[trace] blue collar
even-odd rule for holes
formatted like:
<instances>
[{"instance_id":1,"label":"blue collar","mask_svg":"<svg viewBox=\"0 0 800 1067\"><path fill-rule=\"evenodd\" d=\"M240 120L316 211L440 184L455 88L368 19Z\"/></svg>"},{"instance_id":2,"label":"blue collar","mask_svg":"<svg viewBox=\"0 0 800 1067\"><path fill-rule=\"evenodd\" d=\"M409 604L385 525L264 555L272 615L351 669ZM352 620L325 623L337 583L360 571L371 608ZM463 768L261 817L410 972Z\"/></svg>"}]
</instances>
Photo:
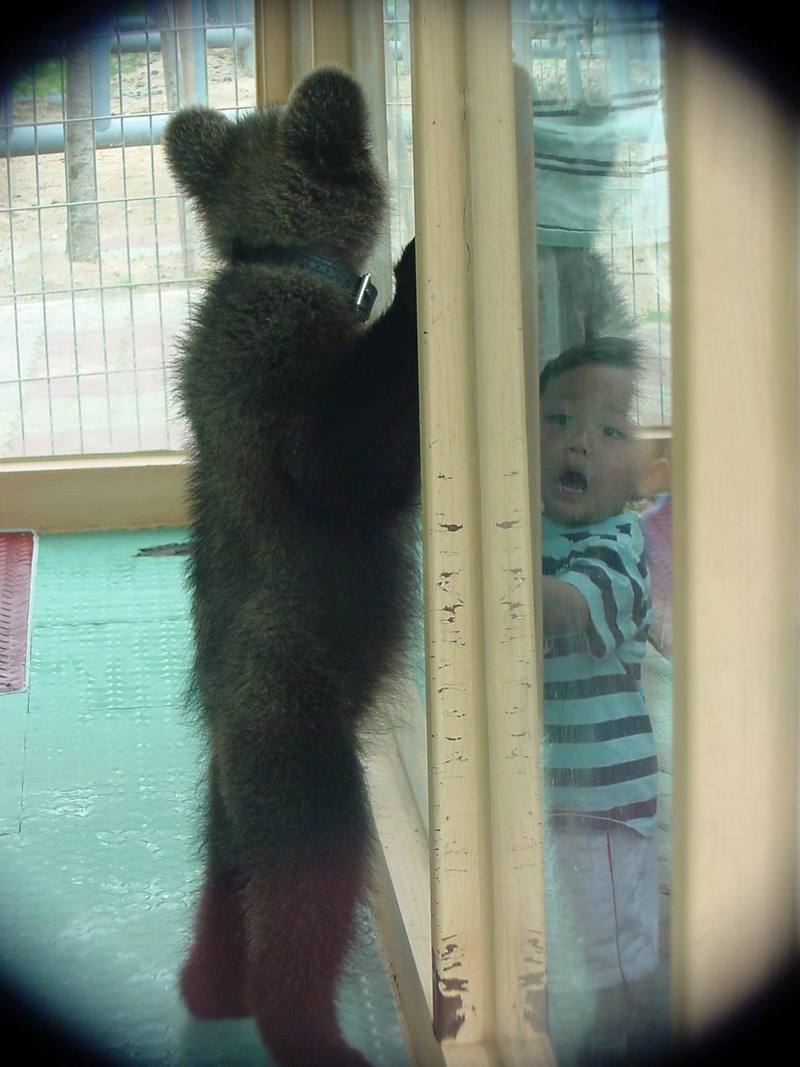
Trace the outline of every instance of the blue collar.
<instances>
[{"instance_id":1,"label":"blue collar","mask_svg":"<svg viewBox=\"0 0 800 1067\"><path fill-rule=\"evenodd\" d=\"M353 299L359 319L365 322L369 317L378 294L375 286L370 279L370 274L358 275L342 264L306 249L267 245L248 249L238 240L233 240L232 263L263 263L300 268L343 290Z\"/></svg>"}]
</instances>

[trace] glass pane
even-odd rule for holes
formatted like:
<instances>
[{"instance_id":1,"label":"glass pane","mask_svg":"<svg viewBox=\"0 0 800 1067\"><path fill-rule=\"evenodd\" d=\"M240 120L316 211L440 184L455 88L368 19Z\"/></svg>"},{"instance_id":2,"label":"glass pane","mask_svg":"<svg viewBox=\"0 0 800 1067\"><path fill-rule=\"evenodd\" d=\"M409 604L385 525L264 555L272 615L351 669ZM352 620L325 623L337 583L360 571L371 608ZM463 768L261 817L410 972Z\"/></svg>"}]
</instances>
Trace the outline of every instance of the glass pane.
<instances>
[{"instance_id":1,"label":"glass pane","mask_svg":"<svg viewBox=\"0 0 800 1067\"><path fill-rule=\"evenodd\" d=\"M388 148L391 197L391 241L393 261L397 259L414 232L412 125L411 94L411 59L409 13L409 0L384 0L386 92Z\"/></svg>"},{"instance_id":2,"label":"glass pane","mask_svg":"<svg viewBox=\"0 0 800 1067\"><path fill-rule=\"evenodd\" d=\"M409 0L384 0L384 19L386 116L389 187L391 261L396 264L414 233L414 207ZM427 730L425 704L425 680L424 639L420 623L420 631L411 655L411 676L404 703L404 710L395 729L395 736L415 799L419 822L428 827ZM422 559L420 542L420 590L422 585Z\"/></svg>"},{"instance_id":3,"label":"glass pane","mask_svg":"<svg viewBox=\"0 0 800 1067\"><path fill-rule=\"evenodd\" d=\"M671 784L671 521L669 485L670 391L669 331L670 323L667 175L662 88L662 38L657 5L591 0L582 4L513 0L513 46L533 107L539 338L544 654L544 735L548 1000L551 1037L560 1064L571 1064L652 1052L666 1038L668 1017Z\"/></svg>"}]
</instances>

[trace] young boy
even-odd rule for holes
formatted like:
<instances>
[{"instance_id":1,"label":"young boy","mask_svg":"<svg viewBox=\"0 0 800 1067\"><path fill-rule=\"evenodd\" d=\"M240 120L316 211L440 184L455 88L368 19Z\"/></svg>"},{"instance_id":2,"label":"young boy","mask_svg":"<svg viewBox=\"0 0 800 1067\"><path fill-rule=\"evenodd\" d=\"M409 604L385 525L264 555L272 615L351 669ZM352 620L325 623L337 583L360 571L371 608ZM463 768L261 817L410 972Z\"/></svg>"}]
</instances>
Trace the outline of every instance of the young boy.
<instances>
[{"instance_id":1,"label":"young boy","mask_svg":"<svg viewBox=\"0 0 800 1067\"><path fill-rule=\"evenodd\" d=\"M552 879L548 903L548 954L554 1012L571 1003L568 993L595 993L595 1011L588 1042L589 1060L624 1056L653 1004L646 980L658 966L658 890L655 846L657 787L656 742L639 680L651 612L649 578L638 516L624 508L657 475L630 420L640 362L634 342L617 338L600 338L572 347L546 366L540 377L543 530L544 700L544 761ZM573 1017L565 1028L574 1035L576 1021Z\"/></svg>"}]
</instances>

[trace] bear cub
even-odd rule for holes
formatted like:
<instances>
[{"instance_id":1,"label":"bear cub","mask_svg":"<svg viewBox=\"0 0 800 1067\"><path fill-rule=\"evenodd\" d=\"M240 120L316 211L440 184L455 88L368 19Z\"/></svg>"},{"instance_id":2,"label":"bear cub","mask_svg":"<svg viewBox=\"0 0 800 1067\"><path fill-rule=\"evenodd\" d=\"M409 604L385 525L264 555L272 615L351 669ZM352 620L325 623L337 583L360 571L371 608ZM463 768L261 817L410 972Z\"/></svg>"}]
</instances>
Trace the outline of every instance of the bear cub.
<instances>
[{"instance_id":1,"label":"bear cub","mask_svg":"<svg viewBox=\"0 0 800 1067\"><path fill-rule=\"evenodd\" d=\"M193 200L220 264L181 341L177 391L192 434L190 492L192 554L189 571L196 645L191 691L209 743L204 878L190 951L179 980L190 1013L204 1019L252 1015L274 1060L293 1067L364 1067L367 1060L342 1037L335 1011L336 984L353 941L357 906L369 884L371 825L358 739L381 680L398 668L417 607L416 516L419 492L419 435L414 248L408 245L395 271L396 295L389 309L369 327L363 322L372 288L359 274L385 222L385 191L370 154L367 110L361 90L348 74L323 67L299 83L286 106L258 109L236 123L205 107L189 108L173 116L164 135L168 162L181 189Z\"/></svg>"}]
</instances>

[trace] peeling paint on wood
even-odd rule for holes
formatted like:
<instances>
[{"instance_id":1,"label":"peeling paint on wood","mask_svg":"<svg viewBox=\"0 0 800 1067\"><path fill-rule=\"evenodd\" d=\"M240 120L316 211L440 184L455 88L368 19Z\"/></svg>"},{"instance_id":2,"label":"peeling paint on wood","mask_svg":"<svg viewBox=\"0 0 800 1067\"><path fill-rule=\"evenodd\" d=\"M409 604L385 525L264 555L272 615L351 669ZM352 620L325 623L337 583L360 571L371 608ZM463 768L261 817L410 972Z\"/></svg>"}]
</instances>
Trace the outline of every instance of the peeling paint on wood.
<instances>
[{"instance_id":1,"label":"peeling paint on wood","mask_svg":"<svg viewBox=\"0 0 800 1067\"><path fill-rule=\"evenodd\" d=\"M543 936L539 932L529 931L523 962L531 968L519 976L519 984L523 994L525 1006L523 1012L524 1018L533 1031L540 1033L546 1031L548 1019L547 1006L547 995L545 969L545 948Z\"/></svg>"},{"instance_id":2,"label":"peeling paint on wood","mask_svg":"<svg viewBox=\"0 0 800 1067\"><path fill-rule=\"evenodd\" d=\"M542 988L530 988L525 991L525 1007L523 1013L524 1018L534 1032L541 1033L546 1032L548 1020L546 990ZM528 984L527 979L531 978L529 984L538 986L540 975L535 975L521 977L521 984Z\"/></svg>"},{"instance_id":3,"label":"peeling paint on wood","mask_svg":"<svg viewBox=\"0 0 800 1067\"><path fill-rule=\"evenodd\" d=\"M461 953L453 940L446 940L438 962L434 951L434 1033L438 1041L455 1038L465 1022L465 1014L462 994L468 992L468 980L451 974L462 967ZM442 976L449 973L448 977Z\"/></svg>"}]
</instances>

